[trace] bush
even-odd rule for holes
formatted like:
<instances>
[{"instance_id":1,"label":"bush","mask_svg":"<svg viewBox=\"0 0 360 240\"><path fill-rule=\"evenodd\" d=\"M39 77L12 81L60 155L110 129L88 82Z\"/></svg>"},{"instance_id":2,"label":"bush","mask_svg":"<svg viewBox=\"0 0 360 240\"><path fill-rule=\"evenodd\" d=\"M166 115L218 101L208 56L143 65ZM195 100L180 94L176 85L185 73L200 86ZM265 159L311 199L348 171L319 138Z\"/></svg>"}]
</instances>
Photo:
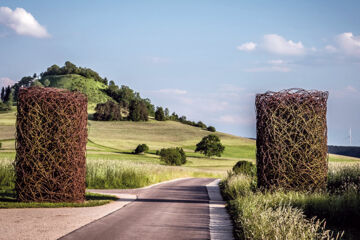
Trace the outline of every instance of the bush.
<instances>
[{"instance_id":1,"label":"bush","mask_svg":"<svg viewBox=\"0 0 360 240\"><path fill-rule=\"evenodd\" d=\"M179 166L186 163L186 155L182 148L168 148L166 149L161 149L159 154L161 162L165 163L167 165L174 165Z\"/></svg>"},{"instance_id":2,"label":"bush","mask_svg":"<svg viewBox=\"0 0 360 240\"><path fill-rule=\"evenodd\" d=\"M256 174L256 166L252 163L248 161L238 161L234 166L232 169L235 174L243 174L251 176L255 176Z\"/></svg>"},{"instance_id":3,"label":"bush","mask_svg":"<svg viewBox=\"0 0 360 240\"><path fill-rule=\"evenodd\" d=\"M211 126L210 126L206 129L211 132L216 132L216 131L215 127Z\"/></svg>"},{"instance_id":4,"label":"bush","mask_svg":"<svg viewBox=\"0 0 360 240\"><path fill-rule=\"evenodd\" d=\"M2 147L2 143L0 141L0 150Z\"/></svg>"},{"instance_id":5,"label":"bush","mask_svg":"<svg viewBox=\"0 0 360 240\"><path fill-rule=\"evenodd\" d=\"M138 154L147 152L148 150L149 152L149 147L145 144L139 144L134 151L134 154Z\"/></svg>"}]
</instances>

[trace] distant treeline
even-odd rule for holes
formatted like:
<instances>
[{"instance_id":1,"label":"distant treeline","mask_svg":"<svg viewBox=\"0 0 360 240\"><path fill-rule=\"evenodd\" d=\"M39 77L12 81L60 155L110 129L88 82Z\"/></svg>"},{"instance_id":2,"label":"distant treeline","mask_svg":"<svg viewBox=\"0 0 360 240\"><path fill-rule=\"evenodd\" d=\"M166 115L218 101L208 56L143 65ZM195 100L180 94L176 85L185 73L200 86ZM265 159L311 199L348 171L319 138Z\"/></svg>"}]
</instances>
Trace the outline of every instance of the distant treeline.
<instances>
[{"instance_id":1,"label":"distant treeline","mask_svg":"<svg viewBox=\"0 0 360 240\"><path fill-rule=\"evenodd\" d=\"M329 145L328 148L328 152L332 154L344 155L345 156L356 157L360 158L360 147L350 146L337 146Z\"/></svg>"}]
</instances>

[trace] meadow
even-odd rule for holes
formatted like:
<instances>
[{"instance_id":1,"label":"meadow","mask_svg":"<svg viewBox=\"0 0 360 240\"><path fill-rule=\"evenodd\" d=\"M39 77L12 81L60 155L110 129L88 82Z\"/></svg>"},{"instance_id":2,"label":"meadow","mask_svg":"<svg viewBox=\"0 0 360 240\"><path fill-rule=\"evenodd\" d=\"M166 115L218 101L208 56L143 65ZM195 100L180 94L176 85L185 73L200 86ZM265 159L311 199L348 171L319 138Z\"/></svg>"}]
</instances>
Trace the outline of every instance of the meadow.
<instances>
[{"instance_id":1,"label":"meadow","mask_svg":"<svg viewBox=\"0 0 360 240\"><path fill-rule=\"evenodd\" d=\"M200 177L223 178L227 177L227 171L231 169L238 160L245 160L255 163L255 141L253 140L219 132L216 132L225 146L225 153L220 157L208 158L194 152L195 146L200 140L211 132L198 128L172 121L160 122L151 119L147 122L130 122L126 121L112 122L88 121L87 168L87 175L86 182L88 188L137 188L167 180L183 177ZM0 141L2 145L0 152L0 190L14 189L14 174L12 164L15 158L15 126L16 116L14 112L0 114ZM156 150L168 147L183 147L187 156L187 164L178 167L166 166L160 163L159 156L155 155ZM360 159L336 155L330 155L328 160L342 164L360 162ZM149 153L136 155L131 153L137 145L144 143L150 147Z\"/></svg>"}]
</instances>

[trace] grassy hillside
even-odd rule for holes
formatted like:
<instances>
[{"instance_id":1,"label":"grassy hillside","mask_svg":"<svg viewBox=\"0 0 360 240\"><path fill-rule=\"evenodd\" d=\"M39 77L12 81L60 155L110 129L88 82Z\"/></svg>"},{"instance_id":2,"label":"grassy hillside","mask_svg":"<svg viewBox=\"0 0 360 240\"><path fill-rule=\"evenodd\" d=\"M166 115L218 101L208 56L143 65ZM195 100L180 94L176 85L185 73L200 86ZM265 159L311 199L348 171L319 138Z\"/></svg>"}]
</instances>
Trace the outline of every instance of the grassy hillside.
<instances>
[{"instance_id":1,"label":"grassy hillside","mask_svg":"<svg viewBox=\"0 0 360 240\"><path fill-rule=\"evenodd\" d=\"M112 99L101 90L106 88L106 85L91 78L86 78L82 76L75 74L69 74L67 75L46 76L41 79L42 84L47 80L51 81L49 87L62 88L72 90L77 90L87 95L88 97L89 103L93 105L97 103L102 103Z\"/></svg>"}]
</instances>

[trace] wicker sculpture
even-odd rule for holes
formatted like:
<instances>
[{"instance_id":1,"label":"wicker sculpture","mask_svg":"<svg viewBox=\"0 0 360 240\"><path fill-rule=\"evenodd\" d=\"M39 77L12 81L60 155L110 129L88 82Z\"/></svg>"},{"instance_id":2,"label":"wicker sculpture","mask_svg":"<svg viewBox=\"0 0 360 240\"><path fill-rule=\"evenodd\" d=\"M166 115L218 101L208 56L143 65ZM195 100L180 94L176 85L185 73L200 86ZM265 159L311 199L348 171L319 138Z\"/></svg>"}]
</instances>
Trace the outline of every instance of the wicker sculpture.
<instances>
[{"instance_id":1,"label":"wicker sculpture","mask_svg":"<svg viewBox=\"0 0 360 240\"><path fill-rule=\"evenodd\" d=\"M84 201L85 189L86 159L87 127L87 100L86 96L80 93L57 89L49 88L32 87L20 89L17 108L16 135L16 157L15 161L16 183L15 187L18 201L55 202L79 202Z\"/></svg>"},{"instance_id":2,"label":"wicker sculpture","mask_svg":"<svg viewBox=\"0 0 360 240\"><path fill-rule=\"evenodd\" d=\"M258 187L268 189L272 189L281 188L285 190L308 190L313 191L323 189L326 187L328 165L327 152L327 126L326 119L328 92L314 91L308 91L301 89L291 89L278 92L268 92L256 95L257 141L256 139L257 151L257 167Z\"/></svg>"}]
</instances>

